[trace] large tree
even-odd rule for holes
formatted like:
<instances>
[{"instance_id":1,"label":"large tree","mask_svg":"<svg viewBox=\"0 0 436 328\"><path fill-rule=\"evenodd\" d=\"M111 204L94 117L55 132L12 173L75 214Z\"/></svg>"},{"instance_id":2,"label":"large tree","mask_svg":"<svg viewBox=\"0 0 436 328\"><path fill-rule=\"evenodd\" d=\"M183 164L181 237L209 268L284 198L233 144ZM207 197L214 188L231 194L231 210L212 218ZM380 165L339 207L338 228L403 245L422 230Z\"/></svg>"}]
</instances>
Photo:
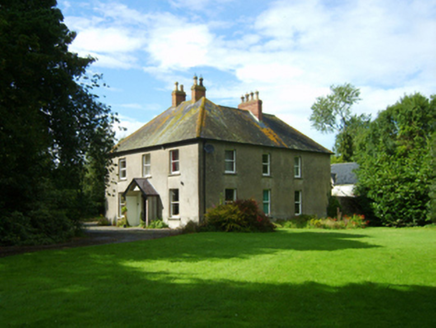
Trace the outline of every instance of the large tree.
<instances>
[{"instance_id":1,"label":"large tree","mask_svg":"<svg viewBox=\"0 0 436 328\"><path fill-rule=\"evenodd\" d=\"M358 173L358 189L361 195L367 196L372 202L372 207L376 216L380 219L382 224L389 226L409 226L422 225L428 223L428 210L430 186L435 177L435 172L432 167L431 140L436 128L436 99L434 95L429 99L417 93L413 95L403 97L400 101L379 113L378 117L371 123L364 136L358 142L358 155L357 159L360 166Z\"/></svg>"},{"instance_id":2,"label":"large tree","mask_svg":"<svg viewBox=\"0 0 436 328\"><path fill-rule=\"evenodd\" d=\"M367 127L371 117L364 114L360 115L352 114L351 110L352 106L360 101L360 90L347 82L345 85L331 86L331 94L323 97L318 97L312 107L312 112L310 119L314 128L324 133L337 133L335 143L334 150L337 156L341 157L341 161L347 162L352 161L355 147L355 139L363 127Z\"/></svg>"},{"instance_id":3,"label":"large tree","mask_svg":"<svg viewBox=\"0 0 436 328\"><path fill-rule=\"evenodd\" d=\"M115 119L108 107L98 101L98 97L91 92L98 84L99 76L88 77L85 70L95 59L81 57L68 51L68 46L74 39L75 33L68 30L55 0L2 0L0 4L0 142L0 185L0 243L11 243L51 242L61 240L71 236L84 209L83 181L87 156L100 163L99 167L105 166L109 160L107 153L114 141L112 126ZM105 171L100 179L105 180Z\"/></svg>"}]
</instances>

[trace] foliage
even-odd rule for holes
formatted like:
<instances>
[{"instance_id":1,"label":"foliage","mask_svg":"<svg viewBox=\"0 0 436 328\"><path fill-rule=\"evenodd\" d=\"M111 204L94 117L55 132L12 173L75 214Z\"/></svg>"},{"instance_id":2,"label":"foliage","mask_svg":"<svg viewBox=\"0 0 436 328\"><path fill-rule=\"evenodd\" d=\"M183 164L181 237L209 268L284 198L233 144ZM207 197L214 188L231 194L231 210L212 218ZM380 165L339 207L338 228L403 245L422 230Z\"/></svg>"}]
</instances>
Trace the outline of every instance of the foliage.
<instances>
[{"instance_id":1,"label":"foliage","mask_svg":"<svg viewBox=\"0 0 436 328\"><path fill-rule=\"evenodd\" d=\"M368 130L358 144L359 154L357 159L359 164L357 190L360 195L371 199L373 212L381 221L383 225L395 227L425 225L428 221L428 210L430 186L435 177L435 172L431 167L430 141L436 125L436 100L434 96L430 100L419 94L415 94L410 96L406 96L394 105L379 113L378 118L371 123Z\"/></svg>"},{"instance_id":2,"label":"foliage","mask_svg":"<svg viewBox=\"0 0 436 328\"><path fill-rule=\"evenodd\" d=\"M254 199L250 199L246 200L239 200L226 204L221 204L208 210L205 216L206 220L205 224L205 228L208 229L212 228L218 231L235 232L269 232L274 230L274 226L269 219L259 207L257 203Z\"/></svg>"},{"instance_id":3,"label":"foliage","mask_svg":"<svg viewBox=\"0 0 436 328\"><path fill-rule=\"evenodd\" d=\"M99 85L100 76L87 77L85 70L95 59L81 57L68 51L68 46L76 36L62 23L63 17L54 0L44 0L34 1L17 0L3 2L0 6L0 114L2 121L0 128L0 183L2 187L0 191L0 226L7 226L6 221L20 213L27 223L20 227L27 232L20 235L20 243L35 243L39 240L45 242L63 240L72 234L70 229L80 229L79 219L96 212L92 207L99 206L101 211L102 187L108 175L105 167L110 161L108 154L114 143L113 124L116 120L109 108L100 102L92 90ZM86 189L83 185L91 181L88 172L92 171L100 186ZM64 224L64 219L71 220L70 224ZM9 240L17 240L12 234ZM98 195L92 195L98 189ZM45 217L40 213L49 213Z\"/></svg>"},{"instance_id":4,"label":"foliage","mask_svg":"<svg viewBox=\"0 0 436 328\"><path fill-rule=\"evenodd\" d=\"M151 221L148 227L150 229L159 229L168 228L168 225L164 223L162 219L156 219Z\"/></svg>"},{"instance_id":5,"label":"foliage","mask_svg":"<svg viewBox=\"0 0 436 328\"><path fill-rule=\"evenodd\" d=\"M279 220L275 222L276 225L283 228L302 228L333 229L347 229L364 228L368 226L369 222L370 221L366 220L364 215L354 214L350 216L345 215L341 218L331 217L323 218L319 218L315 215L303 215L295 217L289 220Z\"/></svg>"},{"instance_id":6,"label":"foliage","mask_svg":"<svg viewBox=\"0 0 436 328\"><path fill-rule=\"evenodd\" d=\"M360 101L360 90L348 83L345 84L336 86L332 85L330 89L332 93L324 97L318 97L312 107L312 113L309 119L315 129L324 133L330 133L337 132L335 143L335 152L337 156L343 162L348 162L352 161L355 149L355 139L362 129L366 128L371 118L365 114L357 115L351 115L351 107Z\"/></svg>"},{"instance_id":7,"label":"foliage","mask_svg":"<svg viewBox=\"0 0 436 328\"><path fill-rule=\"evenodd\" d=\"M186 225L182 228L182 233L186 234L189 233L193 233L200 232L201 230L201 226L197 223L190 220L191 221L188 221Z\"/></svg>"},{"instance_id":8,"label":"foliage","mask_svg":"<svg viewBox=\"0 0 436 328\"><path fill-rule=\"evenodd\" d=\"M117 220L116 226L119 227L127 227L131 226L129 224L126 216L123 217Z\"/></svg>"},{"instance_id":9,"label":"foliage","mask_svg":"<svg viewBox=\"0 0 436 328\"><path fill-rule=\"evenodd\" d=\"M107 226L111 225L110 222L111 221L102 215L100 215L98 219L97 224L99 226Z\"/></svg>"},{"instance_id":10,"label":"foliage","mask_svg":"<svg viewBox=\"0 0 436 328\"><path fill-rule=\"evenodd\" d=\"M436 224L436 174L431 181L429 197L430 197L430 200L428 208L428 220L431 221ZM436 132L433 133L433 134L431 146L431 155L430 166L432 171L436 173Z\"/></svg>"},{"instance_id":11,"label":"foliage","mask_svg":"<svg viewBox=\"0 0 436 328\"><path fill-rule=\"evenodd\" d=\"M337 216L338 211L338 207L340 212L342 208L337 197L330 195L329 196L328 201L327 214L329 217L333 217Z\"/></svg>"}]
</instances>

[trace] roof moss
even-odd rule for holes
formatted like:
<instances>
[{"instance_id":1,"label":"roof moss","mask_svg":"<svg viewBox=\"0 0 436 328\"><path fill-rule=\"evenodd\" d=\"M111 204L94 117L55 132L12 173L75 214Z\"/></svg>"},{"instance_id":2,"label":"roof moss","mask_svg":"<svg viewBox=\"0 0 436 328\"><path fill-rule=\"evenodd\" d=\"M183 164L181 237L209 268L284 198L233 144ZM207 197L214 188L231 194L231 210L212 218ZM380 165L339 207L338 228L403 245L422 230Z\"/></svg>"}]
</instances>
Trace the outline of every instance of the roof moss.
<instances>
[{"instance_id":1,"label":"roof moss","mask_svg":"<svg viewBox=\"0 0 436 328\"><path fill-rule=\"evenodd\" d=\"M331 152L285 123L273 115L263 114L263 121L258 121L249 111L230 107L219 106L204 97L196 102L186 101L175 107L171 107L118 144L115 152L130 151L143 148L156 146L198 138L242 143L265 146L326 153Z\"/></svg>"}]
</instances>

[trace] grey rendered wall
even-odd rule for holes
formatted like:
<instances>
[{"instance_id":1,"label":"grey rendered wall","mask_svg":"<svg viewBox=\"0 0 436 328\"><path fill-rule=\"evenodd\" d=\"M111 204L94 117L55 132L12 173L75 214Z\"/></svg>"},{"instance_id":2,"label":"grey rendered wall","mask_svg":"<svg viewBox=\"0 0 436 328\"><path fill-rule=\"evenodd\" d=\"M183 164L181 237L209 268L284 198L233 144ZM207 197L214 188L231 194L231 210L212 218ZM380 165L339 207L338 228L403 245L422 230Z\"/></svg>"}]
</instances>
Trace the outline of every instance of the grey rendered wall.
<instances>
[{"instance_id":1,"label":"grey rendered wall","mask_svg":"<svg viewBox=\"0 0 436 328\"><path fill-rule=\"evenodd\" d=\"M185 225L190 220L199 221L199 183L198 179L199 163L198 157L199 147L197 143L192 144L177 146L148 151L144 151L114 158L113 161L117 165L120 158L126 158L127 174L126 180L121 180L118 175L118 166L114 166L114 170L111 174L111 183L107 190L107 212L106 217L113 222L119 218L118 211L118 195L125 191L132 179L142 177L142 156L149 153L151 157L151 174L148 178L160 197L157 205L155 200L150 201L150 206L158 207L161 213L157 214L171 227L174 228ZM170 205L169 189L179 189L180 205L180 217L175 219L171 218L169 214ZM180 170L179 174L171 175L170 171L169 156L170 150L179 149Z\"/></svg>"},{"instance_id":2,"label":"grey rendered wall","mask_svg":"<svg viewBox=\"0 0 436 328\"><path fill-rule=\"evenodd\" d=\"M271 190L271 216L275 218L289 218L294 216L294 191L298 190L302 191L302 214L316 214L320 216L325 216L330 190L330 158L329 154L314 153L230 143L212 141L207 143L213 145L214 149L213 153L206 153L206 181L205 185L206 191L206 209L218 203L223 197L225 189L237 189L237 195L238 199L255 198L261 206L264 188ZM224 156L225 150L232 150L236 150L236 174L224 174ZM265 178L262 174L262 154L270 153L271 163L271 176ZM302 162L302 178L294 178L294 156L301 156Z\"/></svg>"}]
</instances>

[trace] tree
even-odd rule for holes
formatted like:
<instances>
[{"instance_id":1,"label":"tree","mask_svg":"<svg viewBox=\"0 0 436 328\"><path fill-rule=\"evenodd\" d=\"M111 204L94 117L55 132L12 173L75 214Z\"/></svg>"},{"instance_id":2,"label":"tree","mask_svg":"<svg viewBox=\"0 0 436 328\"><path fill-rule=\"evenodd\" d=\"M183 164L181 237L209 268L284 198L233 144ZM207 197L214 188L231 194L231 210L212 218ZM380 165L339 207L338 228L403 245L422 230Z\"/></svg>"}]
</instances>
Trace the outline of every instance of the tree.
<instances>
[{"instance_id":1,"label":"tree","mask_svg":"<svg viewBox=\"0 0 436 328\"><path fill-rule=\"evenodd\" d=\"M394 105L379 113L378 117L372 122L357 146L358 154L357 160L360 165L358 172L358 192L370 198L375 215L380 219L382 224L389 226L414 226L428 223L427 213L428 209L430 184L435 178L435 171L431 166L431 139L436 127L436 100L433 95L430 100L418 93L403 98Z\"/></svg>"},{"instance_id":2,"label":"tree","mask_svg":"<svg viewBox=\"0 0 436 328\"><path fill-rule=\"evenodd\" d=\"M361 129L367 126L371 117L364 114L356 115L351 115L351 107L360 100L360 90L348 83L347 84L336 86L332 85L330 88L332 93L324 97L318 97L312 107L312 112L310 119L314 128L324 133L330 133L337 132L337 134L334 148L336 155L341 157L344 162L348 162L352 160L354 152L356 135L360 132Z\"/></svg>"},{"instance_id":3,"label":"tree","mask_svg":"<svg viewBox=\"0 0 436 328\"><path fill-rule=\"evenodd\" d=\"M428 211L428 220L431 221L436 224L436 174L431 182L430 190L430 194L429 195L430 199ZM436 132L433 133L433 134L431 146L431 160L430 164L431 166L431 170L436 173Z\"/></svg>"},{"instance_id":4,"label":"tree","mask_svg":"<svg viewBox=\"0 0 436 328\"><path fill-rule=\"evenodd\" d=\"M62 23L63 17L54 0L10 0L0 2L0 92L0 115L2 119L0 127L0 182L2 186L0 193L0 243L6 244L42 242L46 243L63 240L71 236L78 227L78 221L83 212L84 195L83 186L87 156L104 166L110 161L107 152L114 143L113 123L116 119L108 107L98 101L98 97L92 93L93 88L98 87L99 76L88 77L85 70L95 59L83 58L67 50L75 35Z\"/></svg>"}]
</instances>

